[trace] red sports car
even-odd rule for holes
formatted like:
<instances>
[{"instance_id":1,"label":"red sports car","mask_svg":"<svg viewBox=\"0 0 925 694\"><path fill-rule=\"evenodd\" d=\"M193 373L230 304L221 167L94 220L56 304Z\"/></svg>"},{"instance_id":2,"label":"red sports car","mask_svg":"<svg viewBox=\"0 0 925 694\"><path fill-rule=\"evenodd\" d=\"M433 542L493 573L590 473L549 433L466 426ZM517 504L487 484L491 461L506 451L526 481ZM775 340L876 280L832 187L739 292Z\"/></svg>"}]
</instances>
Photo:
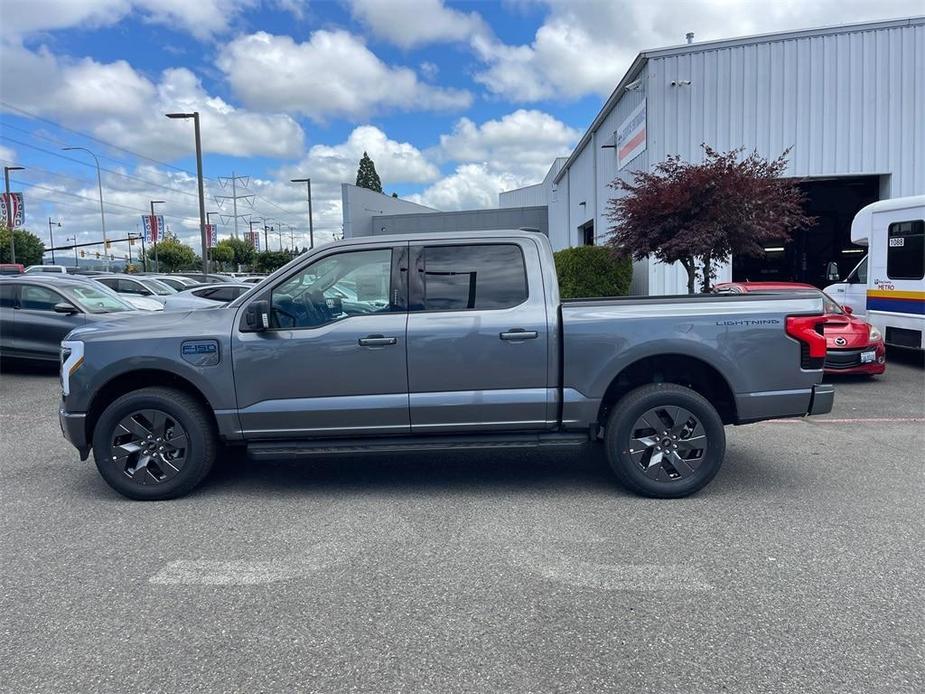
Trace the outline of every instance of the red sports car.
<instances>
[{"instance_id":1,"label":"red sports car","mask_svg":"<svg viewBox=\"0 0 925 694\"><path fill-rule=\"evenodd\" d=\"M824 298L825 321L824 332L828 344L824 367L825 373L877 375L885 372L885 347L882 336L878 329L861 318L853 316L851 307L841 306L818 288L807 284L779 282L729 282L715 285L714 291L720 293L726 292L739 293L762 292L811 291L819 292Z\"/></svg>"}]
</instances>

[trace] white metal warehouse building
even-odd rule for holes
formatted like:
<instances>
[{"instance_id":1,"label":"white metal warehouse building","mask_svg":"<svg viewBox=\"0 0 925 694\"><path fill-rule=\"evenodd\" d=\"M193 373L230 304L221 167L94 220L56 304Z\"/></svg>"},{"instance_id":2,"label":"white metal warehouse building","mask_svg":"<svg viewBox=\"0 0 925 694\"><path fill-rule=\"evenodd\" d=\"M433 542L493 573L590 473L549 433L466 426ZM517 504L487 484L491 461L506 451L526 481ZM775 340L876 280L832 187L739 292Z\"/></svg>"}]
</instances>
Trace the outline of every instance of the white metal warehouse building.
<instances>
[{"instance_id":1,"label":"white metal warehouse building","mask_svg":"<svg viewBox=\"0 0 925 694\"><path fill-rule=\"evenodd\" d=\"M850 221L857 209L876 200L925 193L925 16L904 19L688 44L640 53L568 158L557 159L542 183L500 194L500 207L548 206L548 233L555 249L603 241L608 233L607 200L618 194L608 186L613 179L651 168L672 153L694 162L702 158L701 142L723 151L745 146L773 159L790 147L788 175L800 178L809 198L808 211L819 219L815 228L797 234L786 246L770 248L763 259L737 259L722 269L720 279L792 280L823 284L825 263L834 259L845 274L864 252L850 243ZM665 294L686 292L686 275L682 269L646 261L635 265L633 293Z\"/></svg>"}]
</instances>

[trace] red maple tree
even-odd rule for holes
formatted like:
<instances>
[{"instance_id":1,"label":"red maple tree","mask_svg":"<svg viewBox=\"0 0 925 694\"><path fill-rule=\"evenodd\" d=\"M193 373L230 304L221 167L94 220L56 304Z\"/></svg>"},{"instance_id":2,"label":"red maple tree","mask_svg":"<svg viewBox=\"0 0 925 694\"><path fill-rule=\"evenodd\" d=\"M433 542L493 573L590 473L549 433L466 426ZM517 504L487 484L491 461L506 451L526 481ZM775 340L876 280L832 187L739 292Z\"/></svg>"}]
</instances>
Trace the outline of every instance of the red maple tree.
<instances>
[{"instance_id":1,"label":"red maple tree","mask_svg":"<svg viewBox=\"0 0 925 694\"><path fill-rule=\"evenodd\" d=\"M690 163L672 155L652 170L635 172L632 181L614 180L609 186L626 194L608 201L608 217L612 224L610 243L639 260L651 256L665 263L680 262L688 273L688 293L694 293L696 280L700 277L703 291L708 292L716 273L716 263L726 260L733 254L751 256L762 255L765 244L787 240L794 231L812 225L816 220L804 213L805 195L794 180L780 177L786 169L789 149L773 160L765 159L755 151L743 157L744 148L721 153L703 144L705 155L703 163Z\"/></svg>"}]
</instances>

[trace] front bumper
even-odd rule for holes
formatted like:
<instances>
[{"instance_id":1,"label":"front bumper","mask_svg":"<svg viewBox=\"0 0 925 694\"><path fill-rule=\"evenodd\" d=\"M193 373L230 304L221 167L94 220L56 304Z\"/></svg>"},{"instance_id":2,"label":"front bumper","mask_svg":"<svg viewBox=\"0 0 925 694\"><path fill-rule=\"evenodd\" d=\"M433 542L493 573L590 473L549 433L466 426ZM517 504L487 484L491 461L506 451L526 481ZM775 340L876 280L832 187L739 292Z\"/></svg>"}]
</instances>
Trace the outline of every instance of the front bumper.
<instances>
[{"instance_id":1,"label":"front bumper","mask_svg":"<svg viewBox=\"0 0 925 694\"><path fill-rule=\"evenodd\" d=\"M882 341L860 348L841 349L833 348L828 349L825 357L824 368L826 374L882 374L885 370L885 349ZM874 352L874 362L862 362L861 354Z\"/></svg>"},{"instance_id":2,"label":"front bumper","mask_svg":"<svg viewBox=\"0 0 925 694\"><path fill-rule=\"evenodd\" d=\"M833 385L829 384L816 384L813 388L808 415L816 415L825 414L831 412L833 406L835 390Z\"/></svg>"},{"instance_id":3,"label":"front bumper","mask_svg":"<svg viewBox=\"0 0 925 694\"><path fill-rule=\"evenodd\" d=\"M59 408L59 424L65 439L75 447L79 451L82 462L88 458L91 446L87 440L86 431L86 413L72 413L66 412L63 403Z\"/></svg>"}]
</instances>

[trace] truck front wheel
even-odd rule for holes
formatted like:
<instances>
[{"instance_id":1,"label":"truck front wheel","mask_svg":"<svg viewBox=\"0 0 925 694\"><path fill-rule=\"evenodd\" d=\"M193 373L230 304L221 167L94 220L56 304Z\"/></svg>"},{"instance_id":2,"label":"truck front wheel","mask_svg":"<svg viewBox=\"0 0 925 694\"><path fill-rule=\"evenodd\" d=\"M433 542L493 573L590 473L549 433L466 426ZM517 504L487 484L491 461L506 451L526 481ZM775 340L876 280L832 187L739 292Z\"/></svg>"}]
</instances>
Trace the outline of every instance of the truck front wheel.
<instances>
[{"instance_id":1,"label":"truck front wheel","mask_svg":"<svg viewBox=\"0 0 925 694\"><path fill-rule=\"evenodd\" d=\"M215 456L216 438L212 422L202 405L188 394L175 389L152 387L131 392L119 397L104 410L94 428L93 443L94 458L100 474L113 489L130 498L140 500L157 500L173 498L186 494L199 484L210 470Z\"/></svg>"},{"instance_id":2,"label":"truck front wheel","mask_svg":"<svg viewBox=\"0 0 925 694\"><path fill-rule=\"evenodd\" d=\"M620 483L632 491L650 497L675 498L689 495L703 488L718 472L725 454L725 436L722 420L713 406L704 397L690 389L676 384L662 383L642 386L631 391L614 405L606 422L605 443L609 463Z\"/></svg>"}]
</instances>

